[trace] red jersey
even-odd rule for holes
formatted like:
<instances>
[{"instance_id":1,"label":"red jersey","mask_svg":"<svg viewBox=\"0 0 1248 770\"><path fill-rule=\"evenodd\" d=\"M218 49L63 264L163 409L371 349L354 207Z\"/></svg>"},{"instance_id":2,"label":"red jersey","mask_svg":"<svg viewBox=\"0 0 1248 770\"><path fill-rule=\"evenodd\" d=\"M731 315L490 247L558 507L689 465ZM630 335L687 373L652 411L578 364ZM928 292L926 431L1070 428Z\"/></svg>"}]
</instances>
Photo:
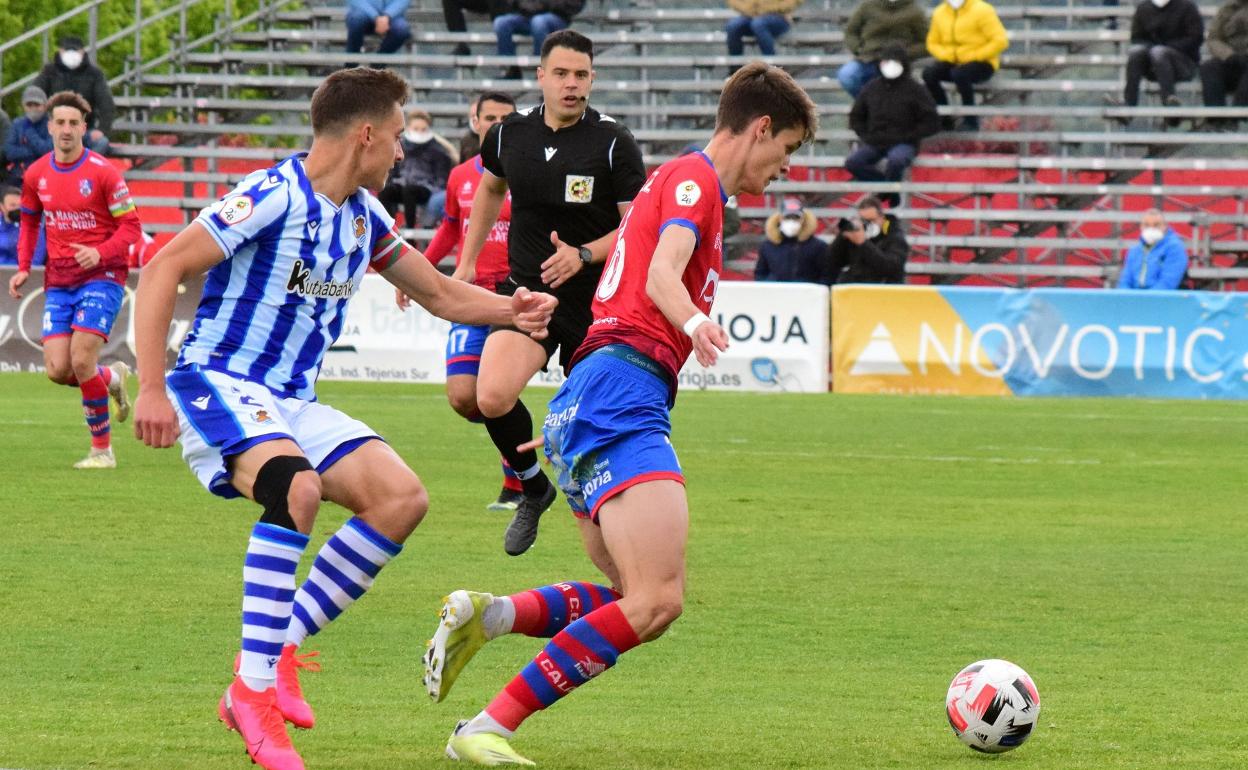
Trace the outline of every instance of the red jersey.
<instances>
[{"instance_id":1,"label":"red jersey","mask_svg":"<svg viewBox=\"0 0 1248 770\"><path fill-rule=\"evenodd\" d=\"M456 244L462 244L467 234L473 200L483 174L483 166L478 155L451 169L448 179L445 217L424 255L436 265ZM487 237L477 260L475 284L493 291L497 282L506 278L510 273L507 248L511 209L511 196L509 191L505 198L497 220Z\"/></svg>"},{"instance_id":2,"label":"red jersey","mask_svg":"<svg viewBox=\"0 0 1248 770\"><path fill-rule=\"evenodd\" d=\"M697 236L697 244L681 278L694 304L704 313L709 313L716 293L722 266L722 240L723 208L727 199L709 157L698 151L665 163L651 175L620 222L615 248L604 269L592 304L593 322L572 364L593 350L611 343L625 343L662 365L672 376L673 383L692 350L692 340L680 329L671 324L647 294L646 287L651 261L661 233L669 226L685 226Z\"/></svg>"},{"instance_id":3,"label":"red jersey","mask_svg":"<svg viewBox=\"0 0 1248 770\"><path fill-rule=\"evenodd\" d=\"M32 259L41 217L46 229L47 257L44 286L58 288L76 287L94 280L106 280L124 284L128 273L128 250L141 236L140 221L126 185L119 171L99 154L84 148L82 155L71 165L58 164L52 152L33 162L24 174L21 204L23 225L19 248L19 267L28 271ZM100 252L101 260L93 269L84 269L76 262L74 245L92 246Z\"/></svg>"}]
</instances>

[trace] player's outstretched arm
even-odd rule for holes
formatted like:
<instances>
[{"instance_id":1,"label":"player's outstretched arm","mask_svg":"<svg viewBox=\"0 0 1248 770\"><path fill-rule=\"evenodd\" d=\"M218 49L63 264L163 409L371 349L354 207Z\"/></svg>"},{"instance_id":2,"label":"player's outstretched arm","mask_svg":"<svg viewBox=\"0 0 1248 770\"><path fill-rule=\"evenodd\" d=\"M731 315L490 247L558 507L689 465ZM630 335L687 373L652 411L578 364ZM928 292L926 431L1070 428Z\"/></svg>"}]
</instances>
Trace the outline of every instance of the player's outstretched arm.
<instances>
[{"instance_id":1,"label":"player's outstretched arm","mask_svg":"<svg viewBox=\"0 0 1248 770\"><path fill-rule=\"evenodd\" d=\"M700 365L707 367L714 365L720 352L728 348L728 336L723 328L709 319L693 302L682 280L683 274L697 244L695 233L684 226L669 226L662 232L649 267L646 288L647 295L673 325L684 330L692 339L694 354Z\"/></svg>"},{"instance_id":2,"label":"player's outstretched arm","mask_svg":"<svg viewBox=\"0 0 1248 770\"><path fill-rule=\"evenodd\" d=\"M452 277L457 280L471 282L475 279L477 258L498 218L508 190L507 181L485 170L474 196L468 228L461 249L461 256Z\"/></svg>"},{"instance_id":3,"label":"player's outstretched arm","mask_svg":"<svg viewBox=\"0 0 1248 770\"><path fill-rule=\"evenodd\" d=\"M165 391L165 354L178 286L185 279L203 273L224 258L224 253L202 224L192 223L159 252L141 271L135 302L136 359L138 364L139 390L134 412L135 436L149 446L160 448L172 446L179 433L178 420Z\"/></svg>"},{"instance_id":4,"label":"player's outstretched arm","mask_svg":"<svg viewBox=\"0 0 1248 770\"><path fill-rule=\"evenodd\" d=\"M513 297L501 296L477 286L442 275L412 247L403 243L404 255L380 273L401 292L433 314L450 321L464 324L514 326L538 340L547 335L546 328L557 302L553 296L520 288Z\"/></svg>"}]
</instances>

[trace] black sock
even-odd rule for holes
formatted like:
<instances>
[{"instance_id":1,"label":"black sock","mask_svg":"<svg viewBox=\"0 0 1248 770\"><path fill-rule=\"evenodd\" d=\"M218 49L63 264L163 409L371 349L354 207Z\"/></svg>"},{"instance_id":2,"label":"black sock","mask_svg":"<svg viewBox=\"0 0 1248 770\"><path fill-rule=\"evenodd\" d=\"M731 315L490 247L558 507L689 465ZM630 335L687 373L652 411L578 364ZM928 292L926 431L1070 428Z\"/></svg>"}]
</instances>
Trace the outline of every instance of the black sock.
<instances>
[{"instance_id":1,"label":"black sock","mask_svg":"<svg viewBox=\"0 0 1248 770\"><path fill-rule=\"evenodd\" d=\"M500 453L518 475L531 468L536 468L538 461L536 450L518 451L518 446L531 440L533 436L533 422L530 414L522 401L518 400L512 410L505 415L495 418L485 417L484 422L491 437ZM539 468L534 475L527 479L521 478L521 484L526 495L535 497L544 494L549 486L549 481Z\"/></svg>"}]
</instances>

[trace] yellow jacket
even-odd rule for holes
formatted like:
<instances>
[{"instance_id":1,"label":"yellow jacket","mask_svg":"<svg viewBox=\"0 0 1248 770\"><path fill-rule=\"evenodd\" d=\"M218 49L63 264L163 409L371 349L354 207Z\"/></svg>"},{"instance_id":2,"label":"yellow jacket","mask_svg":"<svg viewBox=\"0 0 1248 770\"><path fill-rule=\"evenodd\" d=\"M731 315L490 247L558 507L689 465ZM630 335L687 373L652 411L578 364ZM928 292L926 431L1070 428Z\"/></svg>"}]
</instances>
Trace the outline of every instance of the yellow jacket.
<instances>
[{"instance_id":1,"label":"yellow jacket","mask_svg":"<svg viewBox=\"0 0 1248 770\"><path fill-rule=\"evenodd\" d=\"M946 2L942 2L933 12L926 42L928 51L939 61L961 64L979 61L989 62L995 71L1000 66L1000 54L1008 48L1009 42L1007 33L992 5L984 0L966 0L962 7L956 10Z\"/></svg>"},{"instance_id":2,"label":"yellow jacket","mask_svg":"<svg viewBox=\"0 0 1248 770\"><path fill-rule=\"evenodd\" d=\"M727 5L733 10L743 15L753 17L768 14L776 14L787 15L793 11L802 4L803 0L727 0Z\"/></svg>"}]
</instances>

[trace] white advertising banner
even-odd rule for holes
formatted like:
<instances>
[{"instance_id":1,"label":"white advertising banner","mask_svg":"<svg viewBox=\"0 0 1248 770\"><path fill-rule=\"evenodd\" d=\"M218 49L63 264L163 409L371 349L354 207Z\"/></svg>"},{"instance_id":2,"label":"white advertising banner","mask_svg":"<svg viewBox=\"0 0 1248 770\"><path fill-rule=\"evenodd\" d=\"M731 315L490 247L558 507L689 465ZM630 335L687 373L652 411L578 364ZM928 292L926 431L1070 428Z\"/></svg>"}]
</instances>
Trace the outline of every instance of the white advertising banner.
<instances>
[{"instance_id":1,"label":"white advertising banner","mask_svg":"<svg viewBox=\"0 0 1248 770\"><path fill-rule=\"evenodd\" d=\"M829 289L816 284L730 281L720 283L710 317L728 331L729 348L712 368L702 368L692 356L680 373L679 388L691 389L778 392L827 392L829 383Z\"/></svg>"},{"instance_id":2,"label":"white advertising banner","mask_svg":"<svg viewBox=\"0 0 1248 770\"><path fill-rule=\"evenodd\" d=\"M820 285L741 282L725 282L720 284L712 317L728 331L730 345L715 367L706 370L691 359L680 373L681 389L757 391L826 392L828 387L828 289ZM327 355L321 377L334 380L440 383L445 381L445 347L450 324L415 306L401 312L395 304L393 287L380 276L368 274L351 302L340 338ZM552 361L548 372L539 372L529 384L556 386L564 380L560 367Z\"/></svg>"}]
</instances>

